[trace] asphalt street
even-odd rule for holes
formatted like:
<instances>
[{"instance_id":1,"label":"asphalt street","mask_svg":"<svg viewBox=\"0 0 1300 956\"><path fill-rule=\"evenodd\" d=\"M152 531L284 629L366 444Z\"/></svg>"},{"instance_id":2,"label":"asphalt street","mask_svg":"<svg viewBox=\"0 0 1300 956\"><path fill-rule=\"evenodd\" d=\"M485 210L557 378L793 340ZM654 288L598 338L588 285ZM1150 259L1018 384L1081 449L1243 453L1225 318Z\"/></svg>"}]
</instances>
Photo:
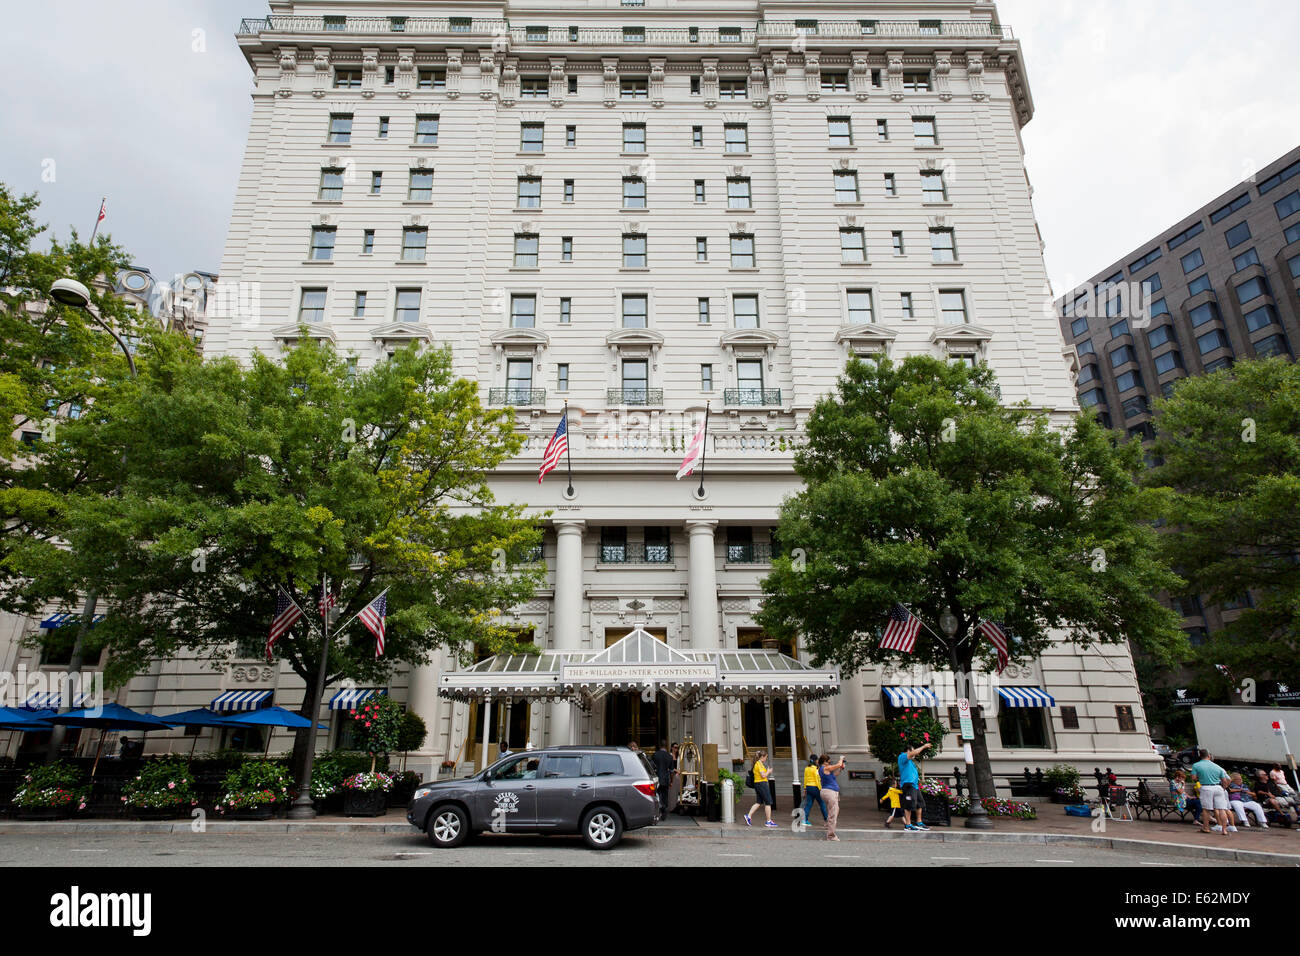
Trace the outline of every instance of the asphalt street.
<instances>
[{"instance_id":1,"label":"asphalt street","mask_svg":"<svg viewBox=\"0 0 1300 956\"><path fill-rule=\"evenodd\" d=\"M285 834L191 833L165 834L6 834L0 838L0 866L148 866L370 866L431 867L480 866L747 867L756 866L877 867L884 866L1035 867L1097 866L1155 868L1256 865L1232 862L1183 859L1155 852L1055 845L957 844L926 840L875 843L843 841L768 839L761 833L726 839L709 836L626 836L618 848L607 852L588 851L578 838L483 835L457 850L435 850L413 829L410 834L354 833Z\"/></svg>"}]
</instances>

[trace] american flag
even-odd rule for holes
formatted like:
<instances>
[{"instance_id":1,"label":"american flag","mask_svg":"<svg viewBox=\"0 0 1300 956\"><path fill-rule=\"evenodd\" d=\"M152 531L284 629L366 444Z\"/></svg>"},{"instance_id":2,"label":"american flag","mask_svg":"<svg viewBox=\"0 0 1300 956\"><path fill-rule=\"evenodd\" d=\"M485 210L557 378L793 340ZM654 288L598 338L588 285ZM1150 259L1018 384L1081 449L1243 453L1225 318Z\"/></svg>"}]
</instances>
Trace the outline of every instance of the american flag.
<instances>
[{"instance_id":1,"label":"american flag","mask_svg":"<svg viewBox=\"0 0 1300 956\"><path fill-rule=\"evenodd\" d=\"M1007 635L1001 626L995 622L984 620L978 626L978 631L987 638L995 647L997 654L997 674L1001 674L1009 662L1008 643Z\"/></svg>"},{"instance_id":2,"label":"american flag","mask_svg":"<svg viewBox=\"0 0 1300 956\"><path fill-rule=\"evenodd\" d=\"M884 649L898 650L907 653L912 653L921 625L920 620L913 615L901 603L895 603L889 614L889 621L883 633L880 646Z\"/></svg>"},{"instance_id":3,"label":"american flag","mask_svg":"<svg viewBox=\"0 0 1300 956\"><path fill-rule=\"evenodd\" d=\"M704 445L708 417L706 412L705 417L687 449L686 454L676 474L676 480L692 473L701 459Z\"/></svg>"},{"instance_id":4,"label":"american flag","mask_svg":"<svg viewBox=\"0 0 1300 956\"><path fill-rule=\"evenodd\" d=\"M317 604L318 610L323 620L324 620L329 609L335 607L338 599L334 593L326 592L318 599Z\"/></svg>"},{"instance_id":5,"label":"american flag","mask_svg":"<svg viewBox=\"0 0 1300 956\"><path fill-rule=\"evenodd\" d=\"M568 448L567 425L567 410L562 416L555 432L545 450L539 473L538 483L541 483L544 477L556 468L560 459L566 452Z\"/></svg>"},{"instance_id":6,"label":"american flag","mask_svg":"<svg viewBox=\"0 0 1300 956\"><path fill-rule=\"evenodd\" d=\"M386 590L374 599L357 615L362 624L376 636L376 658L384 654L385 624L387 609Z\"/></svg>"},{"instance_id":7,"label":"american flag","mask_svg":"<svg viewBox=\"0 0 1300 956\"><path fill-rule=\"evenodd\" d=\"M268 661L272 660L272 648L275 642L292 627L303 614L302 610L288 595L282 587L278 587L275 611L266 647L266 655Z\"/></svg>"}]
</instances>

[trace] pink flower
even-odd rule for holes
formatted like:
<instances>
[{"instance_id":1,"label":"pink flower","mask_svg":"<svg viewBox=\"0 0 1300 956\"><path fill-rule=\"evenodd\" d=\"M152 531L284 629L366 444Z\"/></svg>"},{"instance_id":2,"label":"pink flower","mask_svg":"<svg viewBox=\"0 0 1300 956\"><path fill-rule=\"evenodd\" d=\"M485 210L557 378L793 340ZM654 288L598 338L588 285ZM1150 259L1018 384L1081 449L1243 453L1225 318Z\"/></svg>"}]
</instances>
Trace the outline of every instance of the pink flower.
<instances>
[{"instance_id":1,"label":"pink flower","mask_svg":"<svg viewBox=\"0 0 1300 956\"><path fill-rule=\"evenodd\" d=\"M923 734L924 738L927 742L930 740L930 736L928 732Z\"/></svg>"},{"instance_id":2,"label":"pink flower","mask_svg":"<svg viewBox=\"0 0 1300 956\"><path fill-rule=\"evenodd\" d=\"M176 786L174 782L169 782L168 785L168 790L175 789L175 785Z\"/></svg>"},{"instance_id":3,"label":"pink flower","mask_svg":"<svg viewBox=\"0 0 1300 956\"><path fill-rule=\"evenodd\" d=\"M906 735L903 733L899 733L900 739L905 739Z\"/></svg>"}]
</instances>

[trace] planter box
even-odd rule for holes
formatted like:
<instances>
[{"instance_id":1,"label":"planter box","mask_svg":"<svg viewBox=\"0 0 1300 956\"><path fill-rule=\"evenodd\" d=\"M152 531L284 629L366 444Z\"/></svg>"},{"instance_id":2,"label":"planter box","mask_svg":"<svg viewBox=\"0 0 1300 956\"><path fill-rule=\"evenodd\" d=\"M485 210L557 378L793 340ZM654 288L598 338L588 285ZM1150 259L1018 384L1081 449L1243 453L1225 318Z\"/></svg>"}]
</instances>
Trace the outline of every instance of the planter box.
<instances>
[{"instance_id":1,"label":"planter box","mask_svg":"<svg viewBox=\"0 0 1300 956\"><path fill-rule=\"evenodd\" d=\"M233 811L228 814L228 817L233 820L246 821L263 821L270 820L274 813L274 805L265 805L267 806L245 808Z\"/></svg>"},{"instance_id":2,"label":"planter box","mask_svg":"<svg viewBox=\"0 0 1300 956\"><path fill-rule=\"evenodd\" d=\"M923 794L923 813L922 820L928 826L951 826L949 801L943 795Z\"/></svg>"},{"instance_id":3,"label":"planter box","mask_svg":"<svg viewBox=\"0 0 1300 956\"><path fill-rule=\"evenodd\" d=\"M383 791L348 791L344 797L344 815L350 817L376 817L384 815L388 808L388 793Z\"/></svg>"},{"instance_id":4,"label":"planter box","mask_svg":"<svg viewBox=\"0 0 1300 956\"><path fill-rule=\"evenodd\" d=\"M185 815L187 808L179 805L171 807L126 807L126 812L132 819L141 820L162 820L175 819Z\"/></svg>"},{"instance_id":5,"label":"planter box","mask_svg":"<svg viewBox=\"0 0 1300 956\"><path fill-rule=\"evenodd\" d=\"M68 819L73 815L73 806L66 807L32 807L26 808L20 807L16 809L15 817L19 820L38 821L48 821Z\"/></svg>"}]
</instances>

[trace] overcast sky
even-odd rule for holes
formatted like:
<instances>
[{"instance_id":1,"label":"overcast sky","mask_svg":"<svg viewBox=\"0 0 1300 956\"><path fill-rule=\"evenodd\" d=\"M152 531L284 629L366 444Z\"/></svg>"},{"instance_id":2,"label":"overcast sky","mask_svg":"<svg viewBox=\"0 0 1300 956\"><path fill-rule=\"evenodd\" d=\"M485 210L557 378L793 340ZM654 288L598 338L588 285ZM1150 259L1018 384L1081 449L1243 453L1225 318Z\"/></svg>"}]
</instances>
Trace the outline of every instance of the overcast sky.
<instances>
[{"instance_id":1,"label":"overcast sky","mask_svg":"<svg viewBox=\"0 0 1300 956\"><path fill-rule=\"evenodd\" d=\"M1300 4L1276 0L1022 0L1000 0L1001 19L1021 38L1037 113L1023 134L1050 274L1058 294L1087 278L1300 142L1300 98L1294 42L1300 34ZM108 195L107 229L157 276L196 269L218 271L248 123L250 74L232 38L240 18L264 16L262 0L48 0L40 4L7 2L0 51L11 84L0 112L0 179L18 192L39 191L43 219L60 238L73 226L85 236L92 226L101 196Z\"/></svg>"}]
</instances>

